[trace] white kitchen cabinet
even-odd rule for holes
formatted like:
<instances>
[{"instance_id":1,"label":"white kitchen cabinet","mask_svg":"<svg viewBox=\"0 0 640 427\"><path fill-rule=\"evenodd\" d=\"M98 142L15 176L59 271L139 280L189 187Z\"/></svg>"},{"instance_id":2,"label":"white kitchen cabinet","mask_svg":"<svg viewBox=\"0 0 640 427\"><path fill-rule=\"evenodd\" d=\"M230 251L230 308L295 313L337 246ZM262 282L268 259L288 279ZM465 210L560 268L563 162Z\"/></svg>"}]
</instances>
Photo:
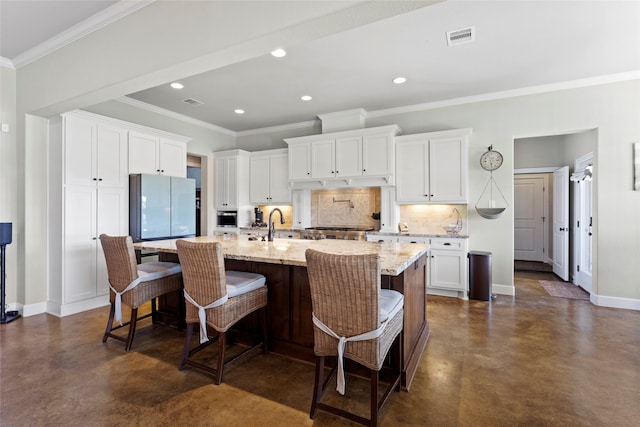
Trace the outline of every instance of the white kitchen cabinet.
<instances>
[{"instance_id":1,"label":"white kitchen cabinet","mask_svg":"<svg viewBox=\"0 0 640 427\"><path fill-rule=\"evenodd\" d=\"M229 150L214 153L215 163L215 188L214 205L217 210L230 211L238 211L238 219L240 227L244 225L244 220L240 224L240 208L249 204L249 173L250 153L243 150Z\"/></svg>"},{"instance_id":2,"label":"white kitchen cabinet","mask_svg":"<svg viewBox=\"0 0 640 427\"><path fill-rule=\"evenodd\" d=\"M64 238L63 242L64 262L64 282L62 300L62 304L69 304L97 297L108 295L108 276L102 247L99 241L100 234L119 235L128 235L128 229L127 201L128 191L124 188L112 188L106 187L100 188L85 186L66 186L65 193Z\"/></svg>"},{"instance_id":3,"label":"white kitchen cabinet","mask_svg":"<svg viewBox=\"0 0 640 427\"><path fill-rule=\"evenodd\" d=\"M398 237L398 242L401 243L405 243L426 244L430 244L431 239L429 237L421 236L405 235L401 235L399 236Z\"/></svg>"},{"instance_id":4,"label":"white kitchen cabinet","mask_svg":"<svg viewBox=\"0 0 640 427\"><path fill-rule=\"evenodd\" d=\"M311 178L316 179L323 179L335 177L335 139L322 139L324 140L314 141L311 144Z\"/></svg>"},{"instance_id":5,"label":"white kitchen cabinet","mask_svg":"<svg viewBox=\"0 0 640 427\"><path fill-rule=\"evenodd\" d=\"M289 180L306 180L311 178L311 142L300 142L295 144L290 144L288 149L289 155Z\"/></svg>"},{"instance_id":6,"label":"white kitchen cabinet","mask_svg":"<svg viewBox=\"0 0 640 427\"><path fill-rule=\"evenodd\" d=\"M467 290L468 285L467 274L467 239L449 238L431 238L430 261L430 268L428 289L437 294L455 296L464 299L468 299Z\"/></svg>"},{"instance_id":7,"label":"white kitchen cabinet","mask_svg":"<svg viewBox=\"0 0 640 427\"><path fill-rule=\"evenodd\" d=\"M61 142L59 146L64 154L62 192L61 259L62 263L60 289L51 290L50 294L59 296L59 301L55 301L56 310L61 316L79 311L108 303L108 278L104 256L99 240L99 234L128 235L128 172L127 163L128 151L127 128L98 116L82 112L71 112L63 115L62 135L52 140ZM56 151L57 145L54 141L51 153Z\"/></svg>"},{"instance_id":8,"label":"white kitchen cabinet","mask_svg":"<svg viewBox=\"0 0 640 427\"><path fill-rule=\"evenodd\" d=\"M100 123L94 119L73 115L65 115L64 120L64 182L68 185L83 185L118 186L126 185L127 173L127 130L107 123Z\"/></svg>"},{"instance_id":9,"label":"white kitchen cabinet","mask_svg":"<svg viewBox=\"0 0 640 427\"><path fill-rule=\"evenodd\" d=\"M292 191L292 201L293 219L292 223L294 229L302 229L310 227L311 219L311 192L307 189L297 189Z\"/></svg>"},{"instance_id":10,"label":"white kitchen cabinet","mask_svg":"<svg viewBox=\"0 0 640 427\"><path fill-rule=\"evenodd\" d=\"M396 138L396 179L397 199L398 203L467 203L468 183L468 137L471 131L467 129L455 130L403 136Z\"/></svg>"},{"instance_id":11,"label":"white kitchen cabinet","mask_svg":"<svg viewBox=\"0 0 640 427\"><path fill-rule=\"evenodd\" d=\"M163 136L138 132L129 132L129 173L134 174L160 174L169 176L186 177L186 165L187 153L186 142L178 141Z\"/></svg>"},{"instance_id":12,"label":"white kitchen cabinet","mask_svg":"<svg viewBox=\"0 0 640 427\"><path fill-rule=\"evenodd\" d=\"M186 144L189 138L82 111L77 110L49 119L49 169L48 232L50 244L50 261L47 312L61 316L65 316L109 304L108 278L104 256L99 240L100 234L129 235L129 160L133 160L134 169L137 161L151 160L154 168L160 158L179 160L184 165L182 173L186 172ZM130 152L129 138L133 135L134 146Z\"/></svg>"},{"instance_id":13,"label":"white kitchen cabinet","mask_svg":"<svg viewBox=\"0 0 640 427\"><path fill-rule=\"evenodd\" d=\"M351 177L358 176L363 174L362 159L362 136L352 136L354 137L338 138L335 141L335 177Z\"/></svg>"},{"instance_id":14,"label":"white kitchen cabinet","mask_svg":"<svg viewBox=\"0 0 640 427\"><path fill-rule=\"evenodd\" d=\"M366 236L366 240L370 242L378 242L383 243L381 242L397 243L398 241L398 237L396 236L373 234L367 233Z\"/></svg>"},{"instance_id":15,"label":"white kitchen cabinet","mask_svg":"<svg viewBox=\"0 0 640 427\"><path fill-rule=\"evenodd\" d=\"M401 130L394 125L375 128L360 129L295 138L285 139L289 147L289 180L294 181L321 181L341 179L348 180L349 184L354 180L365 178L380 178L382 184L388 184L392 182L394 173L394 138Z\"/></svg>"},{"instance_id":16,"label":"white kitchen cabinet","mask_svg":"<svg viewBox=\"0 0 640 427\"><path fill-rule=\"evenodd\" d=\"M271 150L260 152L255 152L251 154L250 165L250 202L253 204L286 204L291 203L291 190L289 185L288 162L288 153L286 149L280 150Z\"/></svg>"},{"instance_id":17,"label":"white kitchen cabinet","mask_svg":"<svg viewBox=\"0 0 640 427\"><path fill-rule=\"evenodd\" d=\"M380 214L380 231L385 232L397 232L398 228L397 227L400 215L400 210L398 205L396 202L396 191L395 187L381 187L380 192L381 199Z\"/></svg>"}]
</instances>

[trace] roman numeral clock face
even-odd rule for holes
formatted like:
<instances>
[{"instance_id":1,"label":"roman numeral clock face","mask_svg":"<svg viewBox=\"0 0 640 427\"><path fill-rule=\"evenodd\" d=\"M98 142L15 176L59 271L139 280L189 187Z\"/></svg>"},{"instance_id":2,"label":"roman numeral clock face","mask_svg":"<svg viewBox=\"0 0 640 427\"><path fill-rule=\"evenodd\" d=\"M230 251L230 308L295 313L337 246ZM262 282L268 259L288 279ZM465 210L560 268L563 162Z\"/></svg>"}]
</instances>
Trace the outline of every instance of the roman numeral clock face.
<instances>
[{"instance_id":1,"label":"roman numeral clock face","mask_svg":"<svg viewBox=\"0 0 640 427\"><path fill-rule=\"evenodd\" d=\"M503 162L503 158L502 154L496 151L492 150L492 147L489 147L489 151L483 153L480 159L480 164L482 168L488 171L493 171L497 169L501 166Z\"/></svg>"}]
</instances>

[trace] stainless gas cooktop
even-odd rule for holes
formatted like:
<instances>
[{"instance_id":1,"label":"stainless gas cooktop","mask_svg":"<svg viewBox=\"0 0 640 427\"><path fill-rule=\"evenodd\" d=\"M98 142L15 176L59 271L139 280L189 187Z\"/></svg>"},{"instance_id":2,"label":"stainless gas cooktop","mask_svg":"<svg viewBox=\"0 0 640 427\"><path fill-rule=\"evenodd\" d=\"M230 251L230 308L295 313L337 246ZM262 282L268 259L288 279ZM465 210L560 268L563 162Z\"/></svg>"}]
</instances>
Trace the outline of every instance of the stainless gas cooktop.
<instances>
[{"instance_id":1,"label":"stainless gas cooktop","mask_svg":"<svg viewBox=\"0 0 640 427\"><path fill-rule=\"evenodd\" d=\"M315 227L310 227L301 232L301 238L304 239L316 240L327 239L354 240L365 240L365 232L375 230L371 227L360 227L338 226L319 226Z\"/></svg>"}]
</instances>

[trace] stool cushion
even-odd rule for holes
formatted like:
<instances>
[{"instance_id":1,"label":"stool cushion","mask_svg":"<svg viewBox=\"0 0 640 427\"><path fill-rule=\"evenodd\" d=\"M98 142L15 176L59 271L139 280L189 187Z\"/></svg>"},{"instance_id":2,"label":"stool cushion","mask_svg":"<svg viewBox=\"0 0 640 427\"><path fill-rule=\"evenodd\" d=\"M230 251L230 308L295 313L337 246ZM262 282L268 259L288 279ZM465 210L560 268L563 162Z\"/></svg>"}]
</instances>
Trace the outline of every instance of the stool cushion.
<instances>
[{"instance_id":1,"label":"stool cushion","mask_svg":"<svg viewBox=\"0 0 640 427\"><path fill-rule=\"evenodd\" d=\"M266 281L265 276L259 274L241 271L226 271L226 286L229 299L230 298L255 290L265 285Z\"/></svg>"},{"instance_id":2,"label":"stool cushion","mask_svg":"<svg viewBox=\"0 0 640 427\"><path fill-rule=\"evenodd\" d=\"M380 304L379 317L380 323L382 323L396 315L403 307L404 297L400 292L392 290L384 289L380 289L380 298L379 300Z\"/></svg>"},{"instance_id":3,"label":"stool cushion","mask_svg":"<svg viewBox=\"0 0 640 427\"><path fill-rule=\"evenodd\" d=\"M151 262L147 263L144 263L137 266L140 282L146 282L155 280L176 274L182 271L180 264L169 262Z\"/></svg>"}]
</instances>

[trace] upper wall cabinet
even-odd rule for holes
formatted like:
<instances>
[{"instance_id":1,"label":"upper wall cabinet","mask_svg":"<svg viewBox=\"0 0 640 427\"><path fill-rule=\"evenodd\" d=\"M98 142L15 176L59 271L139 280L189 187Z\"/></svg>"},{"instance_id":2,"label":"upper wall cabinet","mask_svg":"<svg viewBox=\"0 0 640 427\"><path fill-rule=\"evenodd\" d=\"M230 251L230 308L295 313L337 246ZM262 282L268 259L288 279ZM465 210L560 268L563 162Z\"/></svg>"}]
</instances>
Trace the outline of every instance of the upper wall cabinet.
<instances>
[{"instance_id":1,"label":"upper wall cabinet","mask_svg":"<svg viewBox=\"0 0 640 427\"><path fill-rule=\"evenodd\" d=\"M162 136L133 131L129 133L129 173L134 174L142 173L145 174L157 174L180 177L186 177L186 165L187 153L186 142L178 141Z\"/></svg>"},{"instance_id":2,"label":"upper wall cabinet","mask_svg":"<svg viewBox=\"0 0 640 427\"><path fill-rule=\"evenodd\" d=\"M124 187L127 183L127 133L126 129L80 115L66 114L64 118L64 183L68 185L96 185L106 187Z\"/></svg>"},{"instance_id":3,"label":"upper wall cabinet","mask_svg":"<svg viewBox=\"0 0 640 427\"><path fill-rule=\"evenodd\" d=\"M400 136L396 140L396 178L397 202L402 203L468 203L468 138L471 133L470 129L456 130Z\"/></svg>"},{"instance_id":4,"label":"upper wall cabinet","mask_svg":"<svg viewBox=\"0 0 640 427\"><path fill-rule=\"evenodd\" d=\"M244 206L249 204L249 165L250 153L242 150L230 150L214 153L215 163L215 191L214 204L216 209L225 211L238 210ZM241 225L245 225L242 221Z\"/></svg>"},{"instance_id":5,"label":"upper wall cabinet","mask_svg":"<svg viewBox=\"0 0 640 427\"><path fill-rule=\"evenodd\" d=\"M361 183L368 178L374 185L377 178L379 184L392 184L394 175L394 137L400 133L399 126L388 126L339 132L296 138L285 139L289 147L289 179L294 185L305 186L305 183L314 182L321 186L325 185L327 180L332 180L331 185L336 184L335 180L343 180L348 186L353 182Z\"/></svg>"},{"instance_id":6,"label":"upper wall cabinet","mask_svg":"<svg viewBox=\"0 0 640 427\"><path fill-rule=\"evenodd\" d=\"M280 149L276 150L270 150L252 153L250 161L250 202L253 204L287 204L291 203L291 190L289 183L288 153L286 149Z\"/></svg>"}]
</instances>

